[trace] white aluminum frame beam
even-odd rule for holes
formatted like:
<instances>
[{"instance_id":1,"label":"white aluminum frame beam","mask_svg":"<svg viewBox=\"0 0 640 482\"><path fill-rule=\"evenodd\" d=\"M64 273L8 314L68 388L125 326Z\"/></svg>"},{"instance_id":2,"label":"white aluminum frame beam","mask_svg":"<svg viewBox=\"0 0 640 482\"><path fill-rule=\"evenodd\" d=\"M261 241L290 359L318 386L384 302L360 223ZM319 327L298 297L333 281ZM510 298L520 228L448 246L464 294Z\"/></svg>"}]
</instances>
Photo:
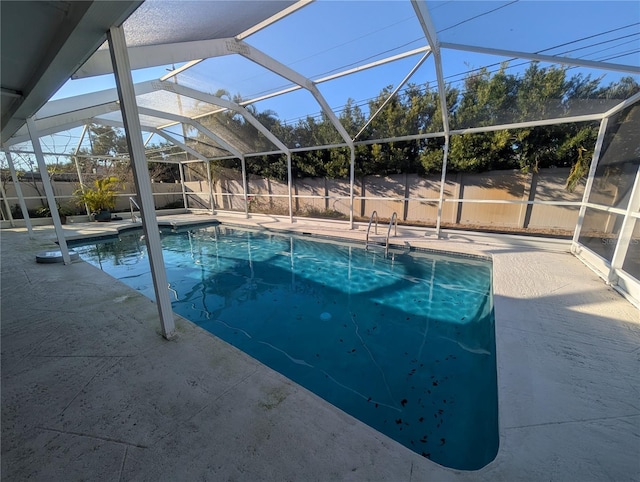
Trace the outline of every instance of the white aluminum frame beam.
<instances>
[{"instance_id":1,"label":"white aluminum frame beam","mask_svg":"<svg viewBox=\"0 0 640 482\"><path fill-rule=\"evenodd\" d=\"M228 55L232 53L227 48L225 44L229 41L228 37L223 39L217 39L154 45L138 47L132 47L128 49L132 70L185 62L212 57ZM98 50L94 54L71 78L77 79L112 73L113 69L110 64L107 50Z\"/></svg>"},{"instance_id":2,"label":"white aluminum frame beam","mask_svg":"<svg viewBox=\"0 0 640 482\"><path fill-rule=\"evenodd\" d=\"M39 130L42 135L49 135L83 125L86 120L99 115L117 110L117 103L109 107L100 107L100 106L117 102L117 93L115 88L82 95L67 99L48 102L38 113L36 117ZM317 84L369 69L381 65L422 53L430 52L430 46L418 48L324 77L313 82ZM241 108L246 105L304 88L303 86L297 85L296 86L253 99L246 100L238 104L230 103ZM135 85L136 95L143 95L157 90L158 81L145 81ZM23 129L17 133L15 137L8 141L6 145L12 145L29 140ZM254 126L259 127L246 114L234 107L214 102L209 98L206 102L232 109L244 115ZM233 52L219 50L221 42L217 41L216 47L209 57L233 54ZM46 127L39 124L44 118L55 117L66 114L69 116L56 119L51 119ZM174 75L189 68L198 62L192 62L173 71ZM259 130L278 146L274 139L267 134L268 130L264 128ZM208 96L208 94L184 87L203 96ZM175 44L175 49L186 48L183 44ZM159 80L163 81L173 75L165 75ZM82 111L84 109L97 109L94 111L88 110ZM143 49L147 47L139 47Z\"/></svg>"},{"instance_id":3,"label":"white aluminum frame beam","mask_svg":"<svg viewBox=\"0 0 640 482\"><path fill-rule=\"evenodd\" d=\"M349 196L350 208L350 229L354 229L354 198L355 194L354 190L355 180L355 146L351 144L350 149L350 192Z\"/></svg>"},{"instance_id":4,"label":"white aluminum frame beam","mask_svg":"<svg viewBox=\"0 0 640 482\"><path fill-rule=\"evenodd\" d=\"M111 27L107 34L108 43L120 102L136 189L139 201L145 240L147 247L157 306L160 319L162 337L169 339L175 337L175 323L169 293L160 237L152 191L142 138L142 134L135 96L135 92L132 79L123 27Z\"/></svg>"},{"instance_id":5,"label":"white aluminum frame beam","mask_svg":"<svg viewBox=\"0 0 640 482\"><path fill-rule=\"evenodd\" d=\"M287 175L288 197L288 201L289 217L290 223L293 223L293 201L292 168L292 155L291 151L286 152L287 158Z\"/></svg>"},{"instance_id":6,"label":"white aluminum frame beam","mask_svg":"<svg viewBox=\"0 0 640 482\"><path fill-rule=\"evenodd\" d=\"M38 112L34 117L35 123L41 136L49 135L83 125L91 118L119 110L117 92L115 88L48 102ZM15 133L4 145L8 146L29 140L26 126ZM147 81L136 84L135 88L136 96L154 92L153 81Z\"/></svg>"},{"instance_id":7,"label":"white aluminum frame beam","mask_svg":"<svg viewBox=\"0 0 640 482\"><path fill-rule=\"evenodd\" d=\"M418 48L388 57L346 70L342 71L314 80L314 84L318 84L370 69L376 67L417 55L422 54L426 54L431 52L431 47L428 46L418 47Z\"/></svg>"},{"instance_id":8,"label":"white aluminum frame beam","mask_svg":"<svg viewBox=\"0 0 640 482\"><path fill-rule=\"evenodd\" d=\"M118 93L116 88L112 88L99 91L82 94L76 96L50 101L38 111L35 117L37 121L46 118L60 115L95 107L105 104L115 103L119 102ZM135 95L138 96L154 92L154 81L144 81L134 84Z\"/></svg>"},{"instance_id":9,"label":"white aluminum frame beam","mask_svg":"<svg viewBox=\"0 0 640 482\"><path fill-rule=\"evenodd\" d=\"M325 114L334 127L349 146L353 148L353 141L327 102L317 88L314 82L295 71L289 67L277 61L261 51L242 41L228 41L227 48L236 53L258 64L276 74L296 84L309 91L318 103Z\"/></svg>"},{"instance_id":10,"label":"white aluminum frame beam","mask_svg":"<svg viewBox=\"0 0 640 482\"><path fill-rule=\"evenodd\" d=\"M640 99L640 91L631 97L623 101L619 104L603 114L603 117L608 117L613 115L631 105L639 101Z\"/></svg>"},{"instance_id":11,"label":"white aluminum frame beam","mask_svg":"<svg viewBox=\"0 0 640 482\"><path fill-rule=\"evenodd\" d=\"M8 149L3 148L8 164L11 176L18 199L20 207L27 229L29 238L33 240L33 230L28 211L24 197L17 174L16 172L11 153Z\"/></svg>"},{"instance_id":12,"label":"white aluminum frame beam","mask_svg":"<svg viewBox=\"0 0 640 482\"><path fill-rule=\"evenodd\" d=\"M210 159L201 154L173 137L174 136L156 127L142 124L141 126L142 130L146 132L160 135L174 144L179 146L202 161ZM96 124L120 128L124 128L125 127L123 122L115 120L98 118L95 118L90 121ZM239 158L239 155L235 154L231 156L223 156L219 158ZM177 161L169 161L169 163L177 163ZM113 158L117 160L122 158ZM220 146L220 150L224 148ZM156 160L154 162L162 162Z\"/></svg>"},{"instance_id":13,"label":"white aluminum frame beam","mask_svg":"<svg viewBox=\"0 0 640 482\"><path fill-rule=\"evenodd\" d=\"M89 120L90 123L99 125L125 129L125 124L121 121L96 117ZM157 128L157 127L141 124L142 131L149 133L154 132ZM115 160L122 159L122 157L115 156L101 156L101 158L108 159L113 159ZM128 154L124 157L128 158L130 156Z\"/></svg>"},{"instance_id":14,"label":"white aluminum frame beam","mask_svg":"<svg viewBox=\"0 0 640 482\"><path fill-rule=\"evenodd\" d=\"M424 0L411 0L414 10L428 42L432 49L436 71L439 95L443 121L443 126L445 142L443 152L443 161L436 226L436 234L439 239L440 235L442 211L445 185L446 181L446 172L450 140L450 136L448 114L448 108L446 102L446 87L442 67L442 61L440 49L440 44L438 40L436 30L431 18L428 8Z\"/></svg>"},{"instance_id":15,"label":"white aluminum frame beam","mask_svg":"<svg viewBox=\"0 0 640 482\"><path fill-rule=\"evenodd\" d=\"M33 118L27 118L26 123L31 139L35 155L38 165L50 212L53 222L56 235L62 256L64 265L71 265L71 260L58 210L52 185L49 176L43 153L41 147L39 135Z\"/></svg>"},{"instance_id":16,"label":"white aluminum frame beam","mask_svg":"<svg viewBox=\"0 0 640 482\"><path fill-rule=\"evenodd\" d=\"M78 160L78 156L82 143L87 132L89 128L89 124L85 124L83 128L82 132L73 156L76 169L80 186L80 190L81 189L83 193L85 188L82 174ZM84 203L86 214L89 216L91 212L87 203Z\"/></svg>"},{"instance_id":17,"label":"white aluminum frame beam","mask_svg":"<svg viewBox=\"0 0 640 482\"><path fill-rule=\"evenodd\" d=\"M418 69L430 55L431 51L428 51L422 56L418 62L396 87L382 104L376 111L373 115L370 115L369 119L357 134L353 138L354 141L363 133L368 126L386 106L397 94L399 90L403 87Z\"/></svg>"},{"instance_id":18,"label":"white aluminum frame beam","mask_svg":"<svg viewBox=\"0 0 640 482\"><path fill-rule=\"evenodd\" d=\"M38 131L40 136L43 137L50 135L53 135L59 132L73 129L82 126L87 122L87 118L80 120L80 119L74 121L67 124L59 125L55 125L48 128L42 129ZM10 138L3 146L9 147L25 142L29 142L30 140L28 133L19 136ZM36 128L38 126L36 123Z\"/></svg>"},{"instance_id":19,"label":"white aluminum frame beam","mask_svg":"<svg viewBox=\"0 0 640 482\"><path fill-rule=\"evenodd\" d=\"M15 227L15 224L12 213L11 214L11 209L4 187L2 183L0 183L0 195L2 198L7 214L11 227Z\"/></svg>"},{"instance_id":20,"label":"white aluminum frame beam","mask_svg":"<svg viewBox=\"0 0 640 482\"><path fill-rule=\"evenodd\" d=\"M146 67L182 61L189 61L195 58L206 58L225 55L238 54L254 62L309 91L320 105L330 121L348 145L352 145L352 140L333 112L328 104L313 82L287 66L279 62L241 40L232 38L194 42L207 53L203 55L197 55L177 60L171 56L179 51L184 54L189 51L193 52L187 44L195 44L191 42L177 44L131 48L132 57L142 51Z\"/></svg>"},{"instance_id":21,"label":"white aluminum frame beam","mask_svg":"<svg viewBox=\"0 0 640 482\"><path fill-rule=\"evenodd\" d=\"M212 215L214 214L215 206L212 182L211 166L209 161L207 160L205 161L204 161L206 169L208 184L209 191L210 209Z\"/></svg>"},{"instance_id":22,"label":"white aluminum frame beam","mask_svg":"<svg viewBox=\"0 0 640 482\"><path fill-rule=\"evenodd\" d=\"M183 207L186 209L188 208L186 191L185 188L185 183L184 168L183 164L179 160L178 165L179 172L181 187L181 191L183 203Z\"/></svg>"},{"instance_id":23,"label":"white aluminum frame beam","mask_svg":"<svg viewBox=\"0 0 640 482\"><path fill-rule=\"evenodd\" d=\"M312 3L315 0L300 0L295 3L287 7L261 22L237 35L235 39L242 40L275 23L303 8Z\"/></svg>"},{"instance_id":24,"label":"white aluminum frame beam","mask_svg":"<svg viewBox=\"0 0 640 482\"><path fill-rule=\"evenodd\" d=\"M588 200L589 199L597 167L599 161L608 123L608 118L604 118L601 122L597 137L593 155L583 194L583 197L576 224L572 241L572 245L571 252L576 253L578 249L578 243L586 211Z\"/></svg>"},{"instance_id":25,"label":"white aluminum frame beam","mask_svg":"<svg viewBox=\"0 0 640 482\"><path fill-rule=\"evenodd\" d=\"M349 69L317 79L312 81L317 85L332 80L363 71L382 65L423 53L425 53L431 50L429 46L421 47L399 54L381 59L373 62ZM276 97L288 93L302 89L303 87L296 85L258 97L242 101L239 105L246 105L251 104Z\"/></svg>"},{"instance_id":26,"label":"white aluminum frame beam","mask_svg":"<svg viewBox=\"0 0 640 482\"><path fill-rule=\"evenodd\" d=\"M625 100L605 113L590 114L559 118L555 118L482 127L450 130L450 135L488 132L500 130L527 128L531 127L593 121L601 121L605 116L609 116L635 102L640 98L640 93L630 98ZM116 121L95 117L75 121L69 124L55 126L44 130L39 128L39 135L44 136L82 126L86 123L93 123L123 128L123 123ZM444 136L444 132L435 132L433 133L419 134L361 141L354 141L355 145L401 141L440 137ZM300 152L304 150L315 150L322 148L347 147L347 143L324 146L313 146L305 148L290 149L291 152ZM31 140L28 135L11 138L4 146L8 147ZM202 93L197 99L207 103L213 99L208 99L208 94ZM151 132L157 131L160 127L143 125L144 130ZM266 154L268 153L246 153L246 157ZM45 154L58 155L71 155L64 153L49 153ZM40 121L36 121L36 127L40 126ZM13 152L27 152L23 150L17 150ZM175 125L177 122L172 122L167 125ZM269 153L280 153L280 151L273 151ZM223 112L222 108L215 112ZM200 115L192 119L197 120Z\"/></svg>"},{"instance_id":27,"label":"white aluminum frame beam","mask_svg":"<svg viewBox=\"0 0 640 482\"><path fill-rule=\"evenodd\" d=\"M248 220L249 216L248 192L246 164L245 156L240 156L241 164L241 168L243 187L243 197L245 205L245 215Z\"/></svg>"},{"instance_id":28,"label":"white aluminum frame beam","mask_svg":"<svg viewBox=\"0 0 640 482\"><path fill-rule=\"evenodd\" d=\"M592 68L602 70L615 71L634 74L640 74L640 67L627 65L573 58L510 50L490 48L470 45L447 42L441 42L439 47L448 49L500 56L518 58L545 62L555 64Z\"/></svg>"}]
</instances>

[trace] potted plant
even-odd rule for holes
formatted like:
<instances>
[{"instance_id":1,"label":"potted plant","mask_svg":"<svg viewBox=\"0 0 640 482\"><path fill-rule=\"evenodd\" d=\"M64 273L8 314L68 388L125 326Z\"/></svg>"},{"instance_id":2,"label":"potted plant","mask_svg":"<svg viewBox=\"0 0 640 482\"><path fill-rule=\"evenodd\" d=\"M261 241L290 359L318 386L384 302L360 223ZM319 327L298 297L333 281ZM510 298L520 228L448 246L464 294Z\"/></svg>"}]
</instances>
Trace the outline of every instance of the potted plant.
<instances>
[{"instance_id":1,"label":"potted plant","mask_svg":"<svg viewBox=\"0 0 640 482\"><path fill-rule=\"evenodd\" d=\"M57 208L61 224L66 224L67 216L74 215L74 210L70 206L57 204ZM36 217L51 217L51 209L47 206L41 206L32 213Z\"/></svg>"},{"instance_id":2,"label":"potted plant","mask_svg":"<svg viewBox=\"0 0 640 482\"><path fill-rule=\"evenodd\" d=\"M91 186L87 186L77 189L74 194L78 205L86 205L89 209L94 220L97 221L111 221L111 210L115 208L116 202L116 197L119 187L119 180L114 177L105 177L107 178L96 179Z\"/></svg>"},{"instance_id":3,"label":"potted plant","mask_svg":"<svg viewBox=\"0 0 640 482\"><path fill-rule=\"evenodd\" d=\"M75 210L70 206L66 204L62 204L64 205L59 205L57 206L60 219L62 224L66 224L68 215L69 216L71 216L75 214Z\"/></svg>"}]
</instances>

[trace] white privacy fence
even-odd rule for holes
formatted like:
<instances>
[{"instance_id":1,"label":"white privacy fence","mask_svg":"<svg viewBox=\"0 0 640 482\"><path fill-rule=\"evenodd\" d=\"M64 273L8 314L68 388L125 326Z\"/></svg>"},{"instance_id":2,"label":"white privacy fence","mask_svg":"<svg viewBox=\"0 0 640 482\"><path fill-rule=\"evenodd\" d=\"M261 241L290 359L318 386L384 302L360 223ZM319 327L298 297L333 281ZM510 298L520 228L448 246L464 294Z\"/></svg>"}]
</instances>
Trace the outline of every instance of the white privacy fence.
<instances>
[{"instance_id":1,"label":"white privacy fence","mask_svg":"<svg viewBox=\"0 0 640 482\"><path fill-rule=\"evenodd\" d=\"M462 226L559 231L572 234L577 222L579 209L583 194L583 185L578 185L574 192L566 191L565 184L570 169L542 169L537 173L523 173L519 171L495 171L484 173L457 173L446 177L442 218L442 226ZM440 176L421 177L413 173L388 176L366 176L356 180L354 188L354 214L357 219L367 219L374 209L382 219L389 219L395 211L401 223L421 225L435 225L437 218ZM292 180L293 213L298 216L340 217L349 218L349 181L323 178L303 178ZM249 212L288 215L288 187L286 183L250 176L248 181L247 206ZM229 170L213 182L214 200L217 209L245 211L245 202L241 172ZM197 183L186 182L189 191L206 191Z\"/></svg>"}]
</instances>

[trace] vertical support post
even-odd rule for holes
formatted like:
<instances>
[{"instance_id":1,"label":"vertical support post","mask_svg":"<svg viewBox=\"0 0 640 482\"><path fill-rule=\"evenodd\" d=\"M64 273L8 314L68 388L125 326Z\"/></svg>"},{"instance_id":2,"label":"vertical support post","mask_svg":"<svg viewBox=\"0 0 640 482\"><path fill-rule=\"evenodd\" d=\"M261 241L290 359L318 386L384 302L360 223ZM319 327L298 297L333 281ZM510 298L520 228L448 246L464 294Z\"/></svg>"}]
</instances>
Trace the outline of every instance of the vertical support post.
<instances>
[{"instance_id":1,"label":"vertical support post","mask_svg":"<svg viewBox=\"0 0 640 482\"><path fill-rule=\"evenodd\" d=\"M289 213L290 223L293 223L293 214L292 179L292 156L290 151L287 151L287 172L288 194L288 199Z\"/></svg>"},{"instance_id":2,"label":"vertical support post","mask_svg":"<svg viewBox=\"0 0 640 482\"><path fill-rule=\"evenodd\" d=\"M33 240L33 232L32 225L30 220L28 211L17 175L11 154L8 149L3 149L7 159L11 176L13 181L14 185L25 224L27 228L29 238Z\"/></svg>"},{"instance_id":3,"label":"vertical support post","mask_svg":"<svg viewBox=\"0 0 640 482\"><path fill-rule=\"evenodd\" d=\"M212 216L214 213L215 208L214 199L212 181L212 175L211 173L210 162L208 161L205 162L208 184L210 208L210 209Z\"/></svg>"},{"instance_id":4,"label":"vertical support post","mask_svg":"<svg viewBox=\"0 0 640 482\"><path fill-rule=\"evenodd\" d=\"M355 171L355 147L352 143L350 146L350 207L349 211L350 219L350 229L354 230L354 193Z\"/></svg>"},{"instance_id":5,"label":"vertical support post","mask_svg":"<svg viewBox=\"0 0 640 482\"><path fill-rule=\"evenodd\" d=\"M185 188L185 184L184 167L183 163L179 161L178 163L179 171L181 186L181 190L183 202L183 206L186 210L188 208L187 199Z\"/></svg>"},{"instance_id":6,"label":"vertical support post","mask_svg":"<svg viewBox=\"0 0 640 482\"><path fill-rule=\"evenodd\" d=\"M240 161L241 159L241 168L243 187L243 191L245 207L245 215L247 219L249 218L248 193L247 181L246 164L245 156L241 156Z\"/></svg>"},{"instance_id":7,"label":"vertical support post","mask_svg":"<svg viewBox=\"0 0 640 482\"><path fill-rule=\"evenodd\" d=\"M112 27L107 33L109 47L126 135L128 148L134 176L134 180L139 200L143 227L149 258L157 306L160 318L162 337L169 339L175 335L175 323L169 296L168 285L162 253L161 243L145 152L130 67L123 28L119 27Z\"/></svg>"},{"instance_id":8,"label":"vertical support post","mask_svg":"<svg viewBox=\"0 0 640 482\"><path fill-rule=\"evenodd\" d=\"M2 197L7 213L7 215L9 219L11 227L15 227L15 223L12 215L10 205L7 198L5 190L1 183L0 184L0 194Z\"/></svg>"},{"instance_id":9,"label":"vertical support post","mask_svg":"<svg viewBox=\"0 0 640 482\"><path fill-rule=\"evenodd\" d=\"M608 123L608 118L604 118L601 122L591 163L584 191L581 205L576 226L572 240L572 251L574 251L578 242L580 234L586 211L586 204L588 201L591 191L595 174L601 153L603 143Z\"/></svg>"},{"instance_id":10,"label":"vertical support post","mask_svg":"<svg viewBox=\"0 0 640 482\"><path fill-rule=\"evenodd\" d=\"M58 210L52 185L48 173L37 130L33 118L30 117L26 119L26 123L29 134L38 165L49 208L53 222L56 235L65 266L71 264L71 261Z\"/></svg>"},{"instance_id":11,"label":"vertical support post","mask_svg":"<svg viewBox=\"0 0 640 482\"><path fill-rule=\"evenodd\" d=\"M78 162L78 158L77 156L80 149L85 136L88 130L89 125L85 124L82 131L79 141L74 153L74 160L77 171L77 173L81 190L84 192L84 183L80 167ZM85 209L88 216L92 215L91 214L88 204L85 203Z\"/></svg>"},{"instance_id":12,"label":"vertical support post","mask_svg":"<svg viewBox=\"0 0 640 482\"><path fill-rule=\"evenodd\" d=\"M440 105L443 123L443 130L445 137L441 182L436 225L436 234L439 239L442 213L444 190L446 179L446 172L450 140L450 133L447 102L446 95L446 85L444 79L441 54L440 49L440 43L437 36L437 32L431 18L429 10L426 2L419 0L410 0L433 54L437 80Z\"/></svg>"},{"instance_id":13,"label":"vertical support post","mask_svg":"<svg viewBox=\"0 0 640 482\"><path fill-rule=\"evenodd\" d=\"M450 138L449 134L445 134L445 143L443 151L443 160L442 171L438 203L438 207L436 225L436 236L440 239L440 230L444 198L444 190L446 182L446 172L448 156Z\"/></svg>"}]
</instances>

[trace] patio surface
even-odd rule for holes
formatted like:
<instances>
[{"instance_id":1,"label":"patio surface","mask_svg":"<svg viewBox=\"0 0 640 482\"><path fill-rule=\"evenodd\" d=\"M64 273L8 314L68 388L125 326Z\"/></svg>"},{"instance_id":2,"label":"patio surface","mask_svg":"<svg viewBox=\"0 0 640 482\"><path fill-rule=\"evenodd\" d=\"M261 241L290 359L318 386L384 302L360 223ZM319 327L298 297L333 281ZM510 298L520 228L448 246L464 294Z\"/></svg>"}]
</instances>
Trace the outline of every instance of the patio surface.
<instances>
[{"instance_id":1,"label":"patio surface","mask_svg":"<svg viewBox=\"0 0 640 482\"><path fill-rule=\"evenodd\" d=\"M36 252L55 248L53 227L35 227L32 241L20 227L1 231L2 480L12 480L289 481L364 480L387 481L640 481L640 312L569 253L566 242L540 243L531 239L453 233L444 241L399 227L395 244L487 254L493 256L499 400L500 448L496 459L480 471L466 472L444 468L424 458L369 427L224 342L176 315L178 336L170 342L160 337L157 310L151 301L82 260L69 265L35 263ZM343 224L258 217L248 220L236 215L215 215L220 222L308 232L364 240L364 227L351 231ZM124 222L65 225L68 238L99 234L132 224ZM213 219L202 214L158 218L164 222L192 223Z\"/></svg>"}]
</instances>

